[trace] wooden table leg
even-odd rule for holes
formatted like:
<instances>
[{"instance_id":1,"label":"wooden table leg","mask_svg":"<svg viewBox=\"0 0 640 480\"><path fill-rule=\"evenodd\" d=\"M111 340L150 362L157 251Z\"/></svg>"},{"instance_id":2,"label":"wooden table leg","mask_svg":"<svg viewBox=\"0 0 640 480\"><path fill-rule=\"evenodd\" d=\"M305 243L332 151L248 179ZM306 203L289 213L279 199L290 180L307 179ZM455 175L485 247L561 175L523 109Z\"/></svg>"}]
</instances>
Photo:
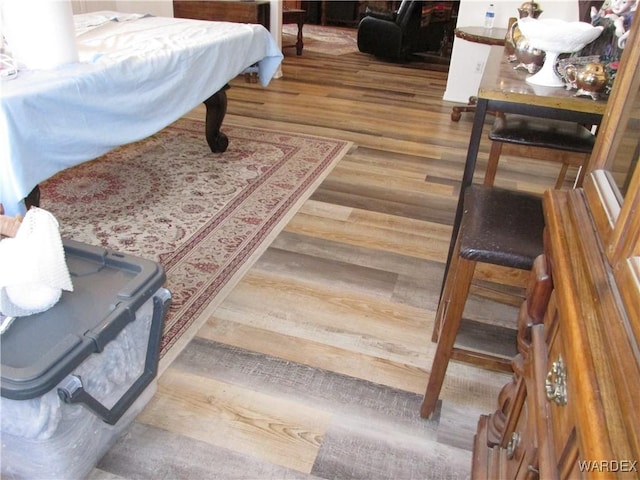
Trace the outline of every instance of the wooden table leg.
<instances>
[{"instance_id":1,"label":"wooden table leg","mask_svg":"<svg viewBox=\"0 0 640 480\"><path fill-rule=\"evenodd\" d=\"M36 185L33 189L28 195L25 199L25 203L27 210L32 206L37 207L41 206L40 205L40 190L39 185Z\"/></svg>"},{"instance_id":2,"label":"wooden table leg","mask_svg":"<svg viewBox=\"0 0 640 480\"><path fill-rule=\"evenodd\" d=\"M298 24L298 29L296 47L296 53L298 56L302 55L303 47L303 35L302 31L304 24L304 18L303 18L298 21L297 26Z\"/></svg>"},{"instance_id":3,"label":"wooden table leg","mask_svg":"<svg viewBox=\"0 0 640 480\"><path fill-rule=\"evenodd\" d=\"M467 112L475 112L476 108L477 98L473 95L469 100L467 106L456 106L452 108L451 120L456 122L460 120L462 113Z\"/></svg>"},{"instance_id":4,"label":"wooden table leg","mask_svg":"<svg viewBox=\"0 0 640 480\"><path fill-rule=\"evenodd\" d=\"M206 117L205 134L207 142L212 152L217 153L225 152L228 146L228 137L220 131L221 126L227 110L227 100L226 91L230 86L226 84L224 87L206 100L204 102L206 109Z\"/></svg>"},{"instance_id":5,"label":"wooden table leg","mask_svg":"<svg viewBox=\"0 0 640 480\"><path fill-rule=\"evenodd\" d=\"M302 55L303 47L303 27L305 22L306 16L306 10L298 9L284 9L282 16L283 25L290 24L296 24L298 28L297 33L296 43L295 45L296 49L296 53L298 56Z\"/></svg>"},{"instance_id":6,"label":"wooden table leg","mask_svg":"<svg viewBox=\"0 0 640 480\"><path fill-rule=\"evenodd\" d=\"M454 222L452 228L452 234L445 268L440 296L442 296L450 264L454 253L456 240L458 235L464 207L464 193L466 188L472 184L478 154L481 140L484 123L487 112L488 100L484 99L480 99L477 103L476 110L467 153L463 175L461 182L460 189Z\"/></svg>"}]
</instances>

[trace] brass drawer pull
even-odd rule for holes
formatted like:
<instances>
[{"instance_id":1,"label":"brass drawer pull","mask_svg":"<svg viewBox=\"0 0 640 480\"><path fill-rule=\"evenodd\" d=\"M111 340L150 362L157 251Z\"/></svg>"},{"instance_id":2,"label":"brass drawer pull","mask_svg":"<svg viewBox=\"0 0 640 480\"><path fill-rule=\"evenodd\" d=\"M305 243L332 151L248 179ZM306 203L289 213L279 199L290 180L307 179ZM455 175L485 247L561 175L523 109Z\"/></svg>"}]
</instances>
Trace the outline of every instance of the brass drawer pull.
<instances>
[{"instance_id":1,"label":"brass drawer pull","mask_svg":"<svg viewBox=\"0 0 640 480\"><path fill-rule=\"evenodd\" d=\"M559 356L557 361L553 362L550 370L548 371L545 382L546 395L548 400L552 401L561 406L567 405L567 396L566 379L567 375L566 371L566 367L561 356Z\"/></svg>"},{"instance_id":2,"label":"brass drawer pull","mask_svg":"<svg viewBox=\"0 0 640 480\"><path fill-rule=\"evenodd\" d=\"M519 442L520 438L519 434L517 432L513 432L512 436L510 440L507 445L506 452L507 459L509 460L513 459L515 454L516 448Z\"/></svg>"}]
</instances>

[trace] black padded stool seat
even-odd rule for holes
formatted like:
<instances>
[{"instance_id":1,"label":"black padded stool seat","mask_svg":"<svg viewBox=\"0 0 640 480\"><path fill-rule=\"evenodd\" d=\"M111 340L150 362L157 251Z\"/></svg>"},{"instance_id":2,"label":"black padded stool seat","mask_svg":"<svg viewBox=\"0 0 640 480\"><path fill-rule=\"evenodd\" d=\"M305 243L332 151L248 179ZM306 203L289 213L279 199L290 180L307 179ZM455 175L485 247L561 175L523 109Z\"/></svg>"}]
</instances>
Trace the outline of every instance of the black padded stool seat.
<instances>
[{"instance_id":1,"label":"black padded stool seat","mask_svg":"<svg viewBox=\"0 0 640 480\"><path fill-rule=\"evenodd\" d=\"M517 115L497 116L489 135L489 140L547 148L559 149L589 154L592 150L595 142L595 137L587 128L582 125L572 122L536 118Z\"/></svg>"},{"instance_id":2,"label":"black padded stool seat","mask_svg":"<svg viewBox=\"0 0 640 480\"><path fill-rule=\"evenodd\" d=\"M544 219L541 199L534 195L516 191L478 185L471 185L465 190L463 219L460 227L459 255L465 259L526 270L531 270L534 259L543 252L543 239Z\"/></svg>"},{"instance_id":3,"label":"black padded stool seat","mask_svg":"<svg viewBox=\"0 0 640 480\"><path fill-rule=\"evenodd\" d=\"M495 180L499 159L502 154L508 154L562 164L554 188L559 189L563 187L569 167L575 167L579 169L572 186L580 186L584 178L585 166L588 161L595 142L595 135L591 133L589 129L579 123L509 114L497 116L488 136L491 141L491 146L483 183L488 186L492 186Z\"/></svg>"},{"instance_id":4,"label":"black padded stool seat","mask_svg":"<svg viewBox=\"0 0 640 480\"><path fill-rule=\"evenodd\" d=\"M434 321L432 339L437 345L421 410L421 416L428 417L433 414L441 391L449 361L453 359L477 365L484 368L506 372L511 371L511 359L494 352L486 352L456 344L456 340L463 318L477 262L526 270L532 269L535 260L543 251L544 218L541 199L533 194L482 185L473 184L466 188L464 195L464 208L454 254L446 276L443 290Z\"/></svg>"}]
</instances>

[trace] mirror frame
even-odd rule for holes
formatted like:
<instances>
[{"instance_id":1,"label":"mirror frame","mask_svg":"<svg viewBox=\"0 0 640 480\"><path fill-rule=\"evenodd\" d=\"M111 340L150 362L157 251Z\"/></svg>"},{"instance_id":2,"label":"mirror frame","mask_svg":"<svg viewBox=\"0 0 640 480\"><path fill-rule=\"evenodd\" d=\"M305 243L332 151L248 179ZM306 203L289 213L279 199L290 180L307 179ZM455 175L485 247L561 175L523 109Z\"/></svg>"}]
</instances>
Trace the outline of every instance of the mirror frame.
<instances>
[{"instance_id":1,"label":"mirror frame","mask_svg":"<svg viewBox=\"0 0 640 480\"><path fill-rule=\"evenodd\" d=\"M609 171L628 129L633 128L632 138L640 138L639 123L628 121L633 113L638 116L637 106L640 101L640 13L634 16L630 34L620 61L620 66L615 81L587 168L584 191L606 256L630 319L630 325L636 337L640 339L640 167L637 166L638 158L632 158L633 172L629 172L628 187L623 197ZM638 156L638 148L633 155Z\"/></svg>"}]
</instances>

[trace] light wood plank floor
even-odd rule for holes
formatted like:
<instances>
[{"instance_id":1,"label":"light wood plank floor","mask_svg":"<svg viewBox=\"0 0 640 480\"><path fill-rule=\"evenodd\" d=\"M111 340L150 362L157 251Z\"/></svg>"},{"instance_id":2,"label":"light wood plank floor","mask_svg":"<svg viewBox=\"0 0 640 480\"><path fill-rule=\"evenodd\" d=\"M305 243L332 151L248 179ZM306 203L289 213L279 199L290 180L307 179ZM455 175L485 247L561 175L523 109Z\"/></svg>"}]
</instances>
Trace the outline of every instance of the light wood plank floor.
<instances>
[{"instance_id":1,"label":"light wood plank floor","mask_svg":"<svg viewBox=\"0 0 640 480\"><path fill-rule=\"evenodd\" d=\"M265 89L240 77L231 83L227 122L346 139L355 146L339 164L160 379L158 392L127 433L98 465L91 478L235 478L258 479L330 478L395 479L464 478L469 476L473 435L479 414L494 411L496 395L509 377L457 363L451 364L435 418L423 420L418 414L435 346L430 340L472 117L466 114L458 124L450 121L451 104L442 101L447 74L425 68L424 64L401 65L382 62L360 52L336 57L307 51L299 58L287 50L282 76ZM554 182L555 166L547 169L509 158L501 163L497 184L539 191ZM515 307L490 305L487 299L476 295L470 305L480 317L513 326ZM486 161L488 146L483 143L480 164ZM191 114L203 118L201 107Z\"/></svg>"}]
</instances>

